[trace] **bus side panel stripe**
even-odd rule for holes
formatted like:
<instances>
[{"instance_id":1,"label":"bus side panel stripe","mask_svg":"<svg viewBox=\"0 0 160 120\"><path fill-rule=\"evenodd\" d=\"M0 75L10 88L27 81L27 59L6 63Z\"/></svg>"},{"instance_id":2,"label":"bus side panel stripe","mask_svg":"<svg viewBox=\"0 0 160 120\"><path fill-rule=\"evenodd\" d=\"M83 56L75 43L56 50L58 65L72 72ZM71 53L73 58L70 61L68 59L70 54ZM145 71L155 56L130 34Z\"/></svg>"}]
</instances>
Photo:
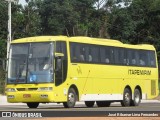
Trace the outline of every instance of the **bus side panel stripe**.
<instances>
[{"instance_id":1,"label":"bus side panel stripe","mask_svg":"<svg viewBox=\"0 0 160 120\"><path fill-rule=\"evenodd\" d=\"M123 100L123 95L121 94L83 94L81 97L81 101L96 101L109 100Z\"/></svg>"}]
</instances>

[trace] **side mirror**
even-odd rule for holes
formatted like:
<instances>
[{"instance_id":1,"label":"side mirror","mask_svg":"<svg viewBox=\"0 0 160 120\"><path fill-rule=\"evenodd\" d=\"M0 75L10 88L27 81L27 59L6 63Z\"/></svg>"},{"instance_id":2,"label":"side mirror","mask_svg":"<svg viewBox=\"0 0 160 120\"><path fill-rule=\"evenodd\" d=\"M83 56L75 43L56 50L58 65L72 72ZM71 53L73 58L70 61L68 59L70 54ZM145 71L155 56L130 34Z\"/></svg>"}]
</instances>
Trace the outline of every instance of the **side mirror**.
<instances>
[{"instance_id":1,"label":"side mirror","mask_svg":"<svg viewBox=\"0 0 160 120\"><path fill-rule=\"evenodd\" d=\"M55 72L57 72L61 70L62 68L62 57L64 57L64 54L62 53L55 53Z\"/></svg>"}]
</instances>

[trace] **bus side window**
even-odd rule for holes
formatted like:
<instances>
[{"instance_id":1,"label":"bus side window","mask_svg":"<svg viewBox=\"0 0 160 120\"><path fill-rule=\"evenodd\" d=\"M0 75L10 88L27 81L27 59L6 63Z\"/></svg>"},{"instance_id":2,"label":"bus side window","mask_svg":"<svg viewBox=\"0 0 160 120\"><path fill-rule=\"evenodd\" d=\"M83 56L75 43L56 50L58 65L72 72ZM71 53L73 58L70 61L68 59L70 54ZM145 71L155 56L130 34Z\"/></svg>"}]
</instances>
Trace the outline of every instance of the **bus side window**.
<instances>
[{"instance_id":1,"label":"bus side window","mask_svg":"<svg viewBox=\"0 0 160 120\"><path fill-rule=\"evenodd\" d=\"M133 66L137 66L138 64L137 63L138 57L137 50L131 49L127 51L128 64L132 66L133 64Z\"/></svg>"},{"instance_id":2,"label":"bus side window","mask_svg":"<svg viewBox=\"0 0 160 120\"><path fill-rule=\"evenodd\" d=\"M132 65L136 65L136 60L134 59L132 59Z\"/></svg>"},{"instance_id":3,"label":"bus side window","mask_svg":"<svg viewBox=\"0 0 160 120\"><path fill-rule=\"evenodd\" d=\"M149 51L149 56L150 60L149 60L151 68L152 67L156 67L156 61L155 52L153 51Z\"/></svg>"},{"instance_id":4,"label":"bus side window","mask_svg":"<svg viewBox=\"0 0 160 120\"><path fill-rule=\"evenodd\" d=\"M114 56L115 64L119 65L123 65L124 63L124 49L122 48L114 48Z\"/></svg>"},{"instance_id":5,"label":"bus side window","mask_svg":"<svg viewBox=\"0 0 160 120\"><path fill-rule=\"evenodd\" d=\"M145 66L145 63L141 58L140 61L139 61L141 66Z\"/></svg>"},{"instance_id":6,"label":"bus side window","mask_svg":"<svg viewBox=\"0 0 160 120\"><path fill-rule=\"evenodd\" d=\"M100 62L104 64L105 63L106 63L105 48L106 47L100 47Z\"/></svg>"},{"instance_id":7,"label":"bus side window","mask_svg":"<svg viewBox=\"0 0 160 120\"><path fill-rule=\"evenodd\" d=\"M71 61L72 62L76 62L77 61L76 50L76 45L75 47L74 43L70 43L70 53L71 57L70 55Z\"/></svg>"},{"instance_id":8,"label":"bus side window","mask_svg":"<svg viewBox=\"0 0 160 120\"><path fill-rule=\"evenodd\" d=\"M80 61L85 61L84 56L82 53L79 58L80 58Z\"/></svg>"},{"instance_id":9,"label":"bus side window","mask_svg":"<svg viewBox=\"0 0 160 120\"><path fill-rule=\"evenodd\" d=\"M106 47L105 50L105 63L110 64L108 63L112 64L113 62L113 49L110 47Z\"/></svg>"},{"instance_id":10,"label":"bus side window","mask_svg":"<svg viewBox=\"0 0 160 120\"><path fill-rule=\"evenodd\" d=\"M82 44L78 44L80 45L80 51L79 58L80 62L85 62L85 52L86 52L85 48Z\"/></svg>"},{"instance_id":11,"label":"bus side window","mask_svg":"<svg viewBox=\"0 0 160 120\"><path fill-rule=\"evenodd\" d=\"M110 61L109 58L106 58L105 61L108 65Z\"/></svg>"},{"instance_id":12,"label":"bus side window","mask_svg":"<svg viewBox=\"0 0 160 120\"><path fill-rule=\"evenodd\" d=\"M149 52L145 50L141 50L139 53L139 64L140 66L144 66L149 67L150 66L149 63Z\"/></svg>"},{"instance_id":13,"label":"bus side window","mask_svg":"<svg viewBox=\"0 0 160 120\"><path fill-rule=\"evenodd\" d=\"M88 61L91 62L92 62L92 55L90 53L88 56Z\"/></svg>"},{"instance_id":14,"label":"bus side window","mask_svg":"<svg viewBox=\"0 0 160 120\"><path fill-rule=\"evenodd\" d=\"M91 45L91 54L90 54L92 57L92 62L95 63L99 63L99 48L97 46L93 45L92 47Z\"/></svg>"}]
</instances>

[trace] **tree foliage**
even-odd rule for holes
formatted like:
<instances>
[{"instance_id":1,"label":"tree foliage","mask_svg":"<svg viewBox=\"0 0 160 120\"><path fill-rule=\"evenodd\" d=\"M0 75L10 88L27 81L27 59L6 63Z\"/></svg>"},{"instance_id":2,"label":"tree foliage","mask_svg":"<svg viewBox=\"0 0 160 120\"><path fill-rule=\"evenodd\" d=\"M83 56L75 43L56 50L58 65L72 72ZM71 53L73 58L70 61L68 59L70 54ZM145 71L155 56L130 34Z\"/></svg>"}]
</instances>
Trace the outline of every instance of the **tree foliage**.
<instances>
[{"instance_id":1,"label":"tree foliage","mask_svg":"<svg viewBox=\"0 0 160 120\"><path fill-rule=\"evenodd\" d=\"M13 39L32 36L43 35L57 35L78 36L82 35L83 36L99 37L106 38L117 39L125 43L129 43L136 44L146 43L153 44L156 48L159 54L160 48L160 23L159 25L160 17L160 0L26 0L27 4L25 6L14 4L12 2L12 37ZM3 1L0 1L0 36L0 47L2 48L0 51L0 57L5 57L6 42L7 36L7 22L8 18L7 13L7 2Z\"/></svg>"},{"instance_id":2,"label":"tree foliage","mask_svg":"<svg viewBox=\"0 0 160 120\"><path fill-rule=\"evenodd\" d=\"M6 57L6 45L7 39L6 41L8 31L7 28L7 22L6 21L8 20L8 16L5 16L8 14L7 9L8 11L6 2L2 1L0 1L0 49L1 47L0 52L0 58L2 58Z\"/></svg>"}]
</instances>

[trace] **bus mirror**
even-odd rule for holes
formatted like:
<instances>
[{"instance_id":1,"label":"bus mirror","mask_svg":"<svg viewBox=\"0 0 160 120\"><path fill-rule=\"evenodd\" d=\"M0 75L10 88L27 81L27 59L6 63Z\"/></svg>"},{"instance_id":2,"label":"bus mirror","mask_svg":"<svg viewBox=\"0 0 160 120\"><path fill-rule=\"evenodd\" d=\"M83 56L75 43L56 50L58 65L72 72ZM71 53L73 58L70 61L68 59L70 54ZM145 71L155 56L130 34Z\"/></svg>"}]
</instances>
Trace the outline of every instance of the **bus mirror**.
<instances>
[{"instance_id":1,"label":"bus mirror","mask_svg":"<svg viewBox=\"0 0 160 120\"><path fill-rule=\"evenodd\" d=\"M61 70L62 70L62 57L65 55L62 53L55 53L55 72L57 72Z\"/></svg>"},{"instance_id":2,"label":"bus mirror","mask_svg":"<svg viewBox=\"0 0 160 120\"><path fill-rule=\"evenodd\" d=\"M55 53L55 57L57 58L62 57L64 57L64 54L62 53Z\"/></svg>"}]
</instances>

